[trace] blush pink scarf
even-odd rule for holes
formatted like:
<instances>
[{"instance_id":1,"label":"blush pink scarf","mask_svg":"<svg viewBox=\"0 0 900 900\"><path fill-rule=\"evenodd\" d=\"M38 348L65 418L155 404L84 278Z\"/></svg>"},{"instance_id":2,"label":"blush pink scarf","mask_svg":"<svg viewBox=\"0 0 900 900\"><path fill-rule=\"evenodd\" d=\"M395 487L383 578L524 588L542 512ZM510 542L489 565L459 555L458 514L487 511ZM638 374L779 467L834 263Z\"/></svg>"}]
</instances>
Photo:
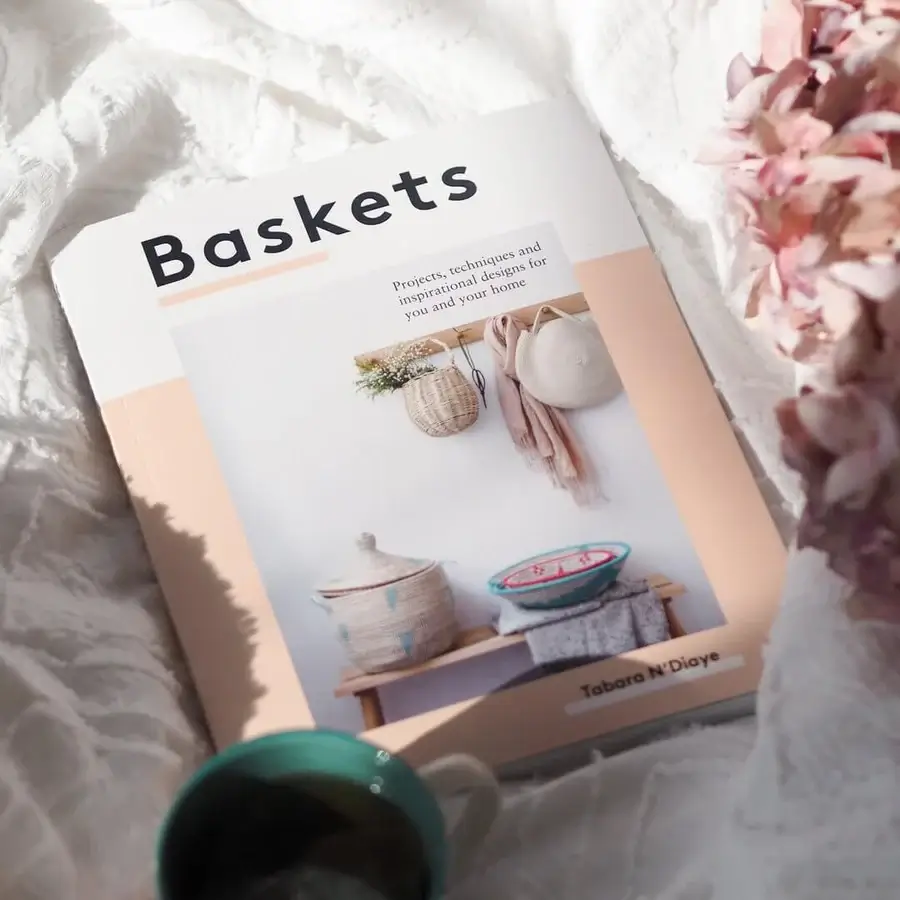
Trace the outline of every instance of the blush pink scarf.
<instances>
[{"instance_id":1,"label":"blush pink scarf","mask_svg":"<svg viewBox=\"0 0 900 900\"><path fill-rule=\"evenodd\" d=\"M568 491L578 505L588 505L597 499L600 495L593 470L563 412L545 405L529 394L516 378L515 361L518 338L526 326L512 315L505 314L486 320L483 340L492 351L495 363L497 393L503 416L516 448L521 452L530 466L544 470L555 485Z\"/></svg>"}]
</instances>

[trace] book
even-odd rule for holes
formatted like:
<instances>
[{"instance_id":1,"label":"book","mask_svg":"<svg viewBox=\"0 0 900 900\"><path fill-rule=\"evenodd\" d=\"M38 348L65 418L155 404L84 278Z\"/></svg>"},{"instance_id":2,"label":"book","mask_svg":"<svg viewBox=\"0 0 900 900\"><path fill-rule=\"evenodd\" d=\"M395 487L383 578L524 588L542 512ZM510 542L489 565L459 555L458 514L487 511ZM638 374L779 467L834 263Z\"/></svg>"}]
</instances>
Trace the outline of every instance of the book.
<instances>
[{"instance_id":1,"label":"book","mask_svg":"<svg viewBox=\"0 0 900 900\"><path fill-rule=\"evenodd\" d=\"M413 762L464 749L501 768L753 696L761 670L761 650L782 589L786 551L692 339L600 137L572 99L522 107L295 167L267 177L203 189L83 229L52 254L50 269L216 743L220 747L264 733L311 726L356 732Z\"/></svg>"}]
</instances>

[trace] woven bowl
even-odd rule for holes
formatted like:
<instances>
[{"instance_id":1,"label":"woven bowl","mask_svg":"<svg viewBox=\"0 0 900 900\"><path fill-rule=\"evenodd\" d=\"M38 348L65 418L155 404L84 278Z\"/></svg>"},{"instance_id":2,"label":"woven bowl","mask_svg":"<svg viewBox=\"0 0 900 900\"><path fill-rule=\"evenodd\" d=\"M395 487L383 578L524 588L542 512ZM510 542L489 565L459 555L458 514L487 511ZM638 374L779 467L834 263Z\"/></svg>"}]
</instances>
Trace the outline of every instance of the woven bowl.
<instances>
[{"instance_id":1,"label":"woven bowl","mask_svg":"<svg viewBox=\"0 0 900 900\"><path fill-rule=\"evenodd\" d=\"M534 610L563 608L591 601L604 589L617 580L631 551L630 545L620 542L604 542L562 548L525 559L495 574L488 582L488 589L493 595L511 602L520 608Z\"/></svg>"}]
</instances>

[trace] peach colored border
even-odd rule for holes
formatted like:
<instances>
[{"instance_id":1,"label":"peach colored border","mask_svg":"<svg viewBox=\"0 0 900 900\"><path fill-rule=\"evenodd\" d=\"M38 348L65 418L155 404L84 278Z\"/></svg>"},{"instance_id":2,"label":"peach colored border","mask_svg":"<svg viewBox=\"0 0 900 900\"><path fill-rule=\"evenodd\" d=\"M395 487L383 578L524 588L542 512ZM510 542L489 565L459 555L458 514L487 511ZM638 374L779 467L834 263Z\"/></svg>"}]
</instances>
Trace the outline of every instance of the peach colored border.
<instances>
[{"instance_id":1,"label":"peach colored border","mask_svg":"<svg viewBox=\"0 0 900 900\"><path fill-rule=\"evenodd\" d=\"M329 257L327 252L321 251L266 267L224 278L209 283L178 291L162 296L159 301L159 306L168 307L229 290L236 287L245 285L325 262Z\"/></svg>"},{"instance_id":2,"label":"peach colored border","mask_svg":"<svg viewBox=\"0 0 900 900\"><path fill-rule=\"evenodd\" d=\"M419 762L450 750L468 750L497 765L662 716L755 690L761 668L760 649L779 599L787 554L651 250L643 248L577 264L576 274L729 624L497 694L439 709L366 733L372 741ZM118 459L129 484L156 569L218 746L274 730L310 726L312 717L186 379L177 379L103 405L102 412ZM743 667L573 716L564 708L581 697L580 685L633 676L667 659L713 653L744 657Z\"/></svg>"}]
</instances>

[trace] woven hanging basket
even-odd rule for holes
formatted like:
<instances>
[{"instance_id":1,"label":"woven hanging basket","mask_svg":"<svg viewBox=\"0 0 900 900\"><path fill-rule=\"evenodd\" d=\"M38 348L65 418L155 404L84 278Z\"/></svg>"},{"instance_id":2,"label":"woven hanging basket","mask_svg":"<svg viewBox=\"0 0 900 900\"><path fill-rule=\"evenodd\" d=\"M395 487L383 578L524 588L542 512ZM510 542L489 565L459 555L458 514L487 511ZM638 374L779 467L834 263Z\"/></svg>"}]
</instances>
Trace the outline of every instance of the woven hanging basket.
<instances>
[{"instance_id":1,"label":"woven hanging basket","mask_svg":"<svg viewBox=\"0 0 900 900\"><path fill-rule=\"evenodd\" d=\"M449 364L434 371L420 376L405 384L402 389L408 414L413 423L427 435L437 437L449 436L460 433L475 423L479 413L478 396L475 389L458 368L449 346L438 339L430 338L432 342L442 347L450 358Z\"/></svg>"}]
</instances>

